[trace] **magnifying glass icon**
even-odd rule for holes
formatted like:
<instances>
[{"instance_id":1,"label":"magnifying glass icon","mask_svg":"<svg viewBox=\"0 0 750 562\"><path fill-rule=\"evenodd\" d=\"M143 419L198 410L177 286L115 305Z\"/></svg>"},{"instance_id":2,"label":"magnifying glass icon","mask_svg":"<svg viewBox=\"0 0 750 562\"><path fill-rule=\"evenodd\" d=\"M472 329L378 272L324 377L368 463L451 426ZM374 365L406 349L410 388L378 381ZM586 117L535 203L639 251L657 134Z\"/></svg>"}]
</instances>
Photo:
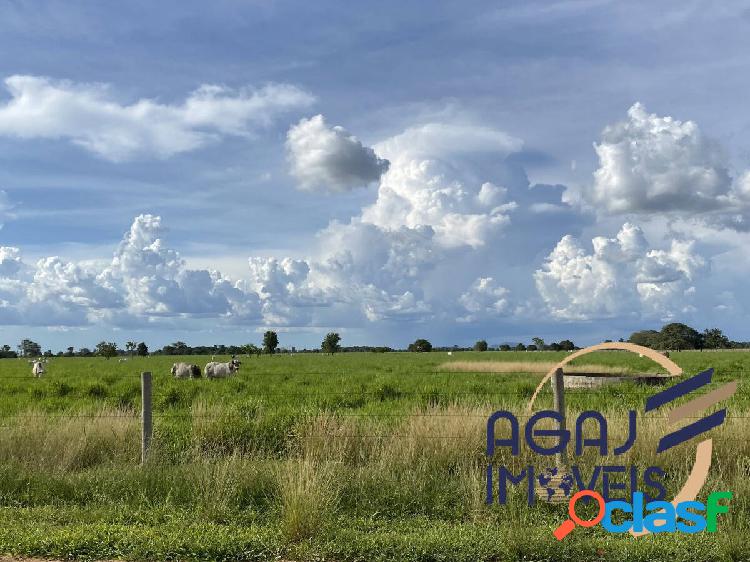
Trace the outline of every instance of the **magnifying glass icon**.
<instances>
[{"instance_id":1,"label":"magnifying glass icon","mask_svg":"<svg viewBox=\"0 0 750 562\"><path fill-rule=\"evenodd\" d=\"M572 531L576 525L583 527L592 527L601 522L605 514L606 508L604 498L598 493L591 490L581 490L573 495L569 502L568 509L569 519L566 520L553 531L555 537L559 542ZM597 515L591 520L581 520L577 515L575 511L575 505L578 499L586 496L594 498L599 505L599 510Z\"/></svg>"}]
</instances>

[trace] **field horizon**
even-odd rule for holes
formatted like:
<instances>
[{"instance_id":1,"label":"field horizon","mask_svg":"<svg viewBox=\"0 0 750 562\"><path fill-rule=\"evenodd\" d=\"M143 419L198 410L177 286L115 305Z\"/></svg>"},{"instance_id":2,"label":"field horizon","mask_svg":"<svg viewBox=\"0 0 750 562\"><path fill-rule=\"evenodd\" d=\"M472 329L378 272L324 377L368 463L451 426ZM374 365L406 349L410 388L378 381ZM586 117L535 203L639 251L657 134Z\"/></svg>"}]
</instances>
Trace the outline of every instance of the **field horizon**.
<instances>
[{"instance_id":1,"label":"field horizon","mask_svg":"<svg viewBox=\"0 0 750 562\"><path fill-rule=\"evenodd\" d=\"M153 356L125 362L95 358L52 358L44 378L34 379L25 360L0 359L0 551L15 555L89 559L264 560L492 560L697 560L747 560L748 478L750 452L744 433L750 410L747 354L730 351L718 353L675 352L671 357L691 375L711 366L716 368L715 384L738 378L740 388L730 403L728 420L715 436L714 466L704 492L729 488L736 494L718 533L634 538L608 535L597 529L580 531L559 545L550 532L565 517L565 506L538 501L530 508L516 489L505 506L485 506L486 418L495 410L508 409L523 417L525 405L543 373L529 362L544 365L563 359L565 352L364 353L243 357L240 373L228 379L175 380L168 372L173 361L206 363L210 356ZM612 419L611 441L623 441L623 407L639 409L654 387L625 383L588 391L566 390L569 419L584 409L599 408ZM140 466L140 371L153 372L154 439L147 464ZM616 462L640 466L654 462L652 451L664 423L662 415L639 415L639 445ZM620 372L646 372L655 366L632 354L598 352L584 362ZM669 490L683 481L691 444L684 444L657 461L670 470ZM466 363L494 363L505 357L510 367L501 373L466 370ZM503 452L494 460L518 467L532 460L525 446L517 459ZM534 409L551 407L551 392L546 388ZM579 461L587 468L597 460L587 453ZM450 371L452 361L462 362L460 370Z\"/></svg>"}]
</instances>

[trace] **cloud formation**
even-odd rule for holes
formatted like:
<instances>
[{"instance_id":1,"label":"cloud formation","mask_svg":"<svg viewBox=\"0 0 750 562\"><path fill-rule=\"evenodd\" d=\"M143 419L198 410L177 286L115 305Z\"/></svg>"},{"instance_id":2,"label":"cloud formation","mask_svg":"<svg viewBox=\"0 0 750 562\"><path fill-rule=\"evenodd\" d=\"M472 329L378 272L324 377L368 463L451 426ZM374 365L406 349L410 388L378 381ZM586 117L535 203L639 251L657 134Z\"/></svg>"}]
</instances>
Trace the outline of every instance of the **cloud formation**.
<instances>
[{"instance_id":1,"label":"cloud formation","mask_svg":"<svg viewBox=\"0 0 750 562\"><path fill-rule=\"evenodd\" d=\"M84 262L70 262L57 257L42 258L33 266L23 264L19 248L0 247L0 303L4 309L3 323L57 326L75 326L101 322L117 324L140 318L146 321L187 316L196 317L225 317L237 320L257 322L260 318L260 301L258 295L245 289L240 281L232 281L214 270L189 270L177 252L164 246L161 236L163 232L160 218L152 215L137 216L108 264L100 265Z\"/></svg>"},{"instance_id":2,"label":"cloud formation","mask_svg":"<svg viewBox=\"0 0 750 562\"><path fill-rule=\"evenodd\" d=\"M566 195L571 201L580 198L598 213L617 214L659 215L664 213L681 218L696 218L713 224L744 230L750 227L750 194L746 172L735 179L723 147L703 133L695 122L678 120L649 113L642 104L636 103L628 111L626 120L607 126L603 132L600 142L593 144L600 163L592 184L580 192L571 188Z\"/></svg>"},{"instance_id":3,"label":"cloud formation","mask_svg":"<svg viewBox=\"0 0 750 562\"><path fill-rule=\"evenodd\" d=\"M163 325L184 320L193 327L201 320L221 326L344 327L471 324L484 327L512 318L514 322L538 322L544 310L550 313L550 322L590 321L611 318L668 320L685 316L704 304L697 292L710 262L688 236L671 241L665 236L650 244L639 225L627 221L613 238L595 236L588 250L572 234L583 216L561 200L564 185L530 185L523 169L510 157L523 148L519 140L482 126L434 123L411 128L376 145L377 152L391 164L380 177L375 199L346 221L334 220L318 232L305 257L248 257L245 273L232 279L213 269L191 269L176 250L166 246L161 218L151 215L138 215L106 263L72 262L56 257L43 258L34 265L24 264L18 248L0 247L0 323L55 326L110 325ZM732 182L732 197L750 199L750 175ZM722 287L722 304L735 297Z\"/></svg>"},{"instance_id":4,"label":"cloud formation","mask_svg":"<svg viewBox=\"0 0 750 562\"><path fill-rule=\"evenodd\" d=\"M467 291L460 296L459 302L467 314L458 318L459 322L476 322L508 315L511 311L509 300L509 291L500 285L491 276L477 279Z\"/></svg>"},{"instance_id":5,"label":"cloud formation","mask_svg":"<svg viewBox=\"0 0 750 562\"><path fill-rule=\"evenodd\" d=\"M321 114L308 119L303 119L288 130L286 144L287 153L292 175L296 177L302 189L335 192L344 192L376 182L389 167L389 162L378 157L373 149L365 146L341 126L328 126Z\"/></svg>"},{"instance_id":6,"label":"cloud formation","mask_svg":"<svg viewBox=\"0 0 750 562\"><path fill-rule=\"evenodd\" d=\"M5 79L4 84L11 98L0 105L0 135L29 139L66 139L105 159L116 162L139 158L167 158L176 154L193 150L226 136L247 136L259 128L267 126L279 115L288 111L307 107L315 101L312 95L294 86L286 84L270 84L257 89L248 87L237 89L216 85L202 85L179 104L163 104L150 99L141 99L129 104L120 103L109 85L73 82L36 76L14 75Z\"/></svg>"},{"instance_id":7,"label":"cloud formation","mask_svg":"<svg viewBox=\"0 0 750 562\"><path fill-rule=\"evenodd\" d=\"M498 173L497 168L490 173L474 160L489 156L496 162L521 148L521 142L505 134L484 127L433 123L410 129L378 145L377 150L391 161L391 167L381 180L376 202L363 210L362 220L387 230L428 226L434 231L437 243L444 247L481 247L509 223L509 215L517 205L508 199L508 189L492 182L491 173Z\"/></svg>"},{"instance_id":8,"label":"cloud formation","mask_svg":"<svg viewBox=\"0 0 750 562\"><path fill-rule=\"evenodd\" d=\"M650 249L641 228L630 223L625 223L615 238L597 237L592 239L593 252L587 253L575 238L569 235L564 236L548 256L543 266L534 273L535 285L553 318L564 320L587 320L618 317L651 318L668 320L692 310L693 279L705 265L705 260L695 252L695 242L674 240L667 250Z\"/></svg>"}]
</instances>

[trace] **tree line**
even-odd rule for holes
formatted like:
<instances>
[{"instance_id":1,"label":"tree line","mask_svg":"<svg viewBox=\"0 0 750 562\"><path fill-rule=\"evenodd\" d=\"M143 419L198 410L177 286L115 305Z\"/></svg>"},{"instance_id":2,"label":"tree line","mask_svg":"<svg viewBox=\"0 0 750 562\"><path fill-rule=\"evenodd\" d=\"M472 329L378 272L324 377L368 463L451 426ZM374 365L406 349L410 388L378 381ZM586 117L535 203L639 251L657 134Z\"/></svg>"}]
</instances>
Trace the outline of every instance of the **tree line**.
<instances>
[{"instance_id":1,"label":"tree line","mask_svg":"<svg viewBox=\"0 0 750 562\"><path fill-rule=\"evenodd\" d=\"M628 342L655 349L672 350L732 349L743 349L750 348L750 342L731 341L719 328L709 328L701 332L683 323L670 323L665 325L659 330L643 330L632 333L629 338Z\"/></svg>"},{"instance_id":2,"label":"tree line","mask_svg":"<svg viewBox=\"0 0 750 562\"><path fill-rule=\"evenodd\" d=\"M72 346L56 353L49 350L43 351L39 343L24 338L14 349L7 344L0 347L0 358L33 357L90 357L99 356L110 358L119 356L178 355L273 355L279 353L317 353L334 354L340 352L373 352L378 353L402 351L415 352L448 351L571 351L579 349L570 338L548 344L541 337L533 337L529 343L506 343L490 346L486 340L479 340L471 347L434 347L428 339L420 338L409 344L405 350L382 346L356 346L346 347L341 345L342 338L338 332L328 332L317 349L301 349L281 347L277 331L268 330L264 334L260 344L196 346L190 346L184 342L178 341L151 352L145 342L128 341L122 349L114 342L101 341L92 349L84 347L77 350ZM701 332L683 323L668 323L659 330L648 329L633 332L627 340L620 340L659 350L723 349L741 349L750 348L750 342L731 341L719 328L709 328Z\"/></svg>"}]
</instances>

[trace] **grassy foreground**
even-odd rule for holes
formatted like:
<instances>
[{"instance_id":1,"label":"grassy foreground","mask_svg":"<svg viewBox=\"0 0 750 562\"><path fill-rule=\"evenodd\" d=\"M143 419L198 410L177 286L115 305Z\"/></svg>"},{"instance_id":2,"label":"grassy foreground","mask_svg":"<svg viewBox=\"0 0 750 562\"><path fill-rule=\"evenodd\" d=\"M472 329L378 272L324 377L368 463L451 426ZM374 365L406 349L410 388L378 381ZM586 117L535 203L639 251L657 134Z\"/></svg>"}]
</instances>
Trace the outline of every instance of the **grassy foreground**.
<instances>
[{"instance_id":1,"label":"grassy foreground","mask_svg":"<svg viewBox=\"0 0 750 562\"><path fill-rule=\"evenodd\" d=\"M539 502L531 509L517 493L506 506L484 506L485 428L487 415L500 407L521 412L542 374L536 369L505 373L453 371L440 366L449 361L557 361L564 353L348 354L330 357L306 355L246 358L239 376L228 380L173 381L168 374L172 361L184 359L202 364L210 358L143 358L121 363L99 359L52 359L45 379L32 380L25 360L0 360L0 553L64 558L154 560L480 560L704 560L750 560L750 449L748 438L750 354L742 352L672 354L689 375L713 365L717 381L741 380L724 428L714 433L714 462L704 495L714 490L733 490L732 507L715 534L650 536L637 539L607 534L598 529L577 530L561 544L550 533L565 518L566 506ZM640 417L638 444L624 456L604 460L586 453L578 463L588 468L600 463L645 466L658 463L669 472L668 487L672 491L684 482L693 450L689 443L657 458L652 452L664 426L662 417ZM625 431L616 421L629 406L639 410L653 388L626 384L596 390L566 392L570 413L593 407L609 413L611 442L620 443ZM154 372L155 440L149 464L140 467L139 371ZM646 360L624 353L600 353L585 362L636 372L655 372ZM523 449L518 459L500 452L495 461L518 467L537 460ZM537 407L551 404L548 390Z\"/></svg>"}]
</instances>

